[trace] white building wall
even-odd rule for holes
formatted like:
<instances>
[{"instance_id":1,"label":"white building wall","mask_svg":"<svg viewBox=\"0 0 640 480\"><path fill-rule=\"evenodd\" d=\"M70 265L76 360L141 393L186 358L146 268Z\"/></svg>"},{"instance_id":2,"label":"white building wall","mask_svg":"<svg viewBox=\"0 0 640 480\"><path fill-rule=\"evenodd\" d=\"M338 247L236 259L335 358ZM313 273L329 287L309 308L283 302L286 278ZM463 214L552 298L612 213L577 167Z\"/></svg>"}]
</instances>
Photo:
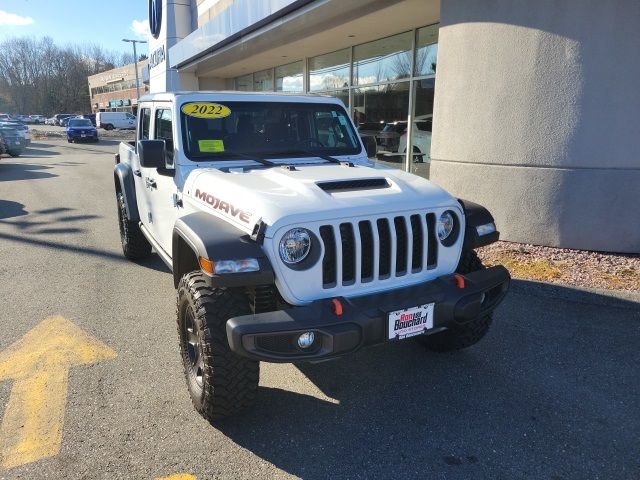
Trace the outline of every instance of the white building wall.
<instances>
[{"instance_id":1,"label":"white building wall","mask_svg":"<svg viewBox=\"0 0 640 480\"><path fill-rule=\"evenodd\" d=\"M456 195L486 205L496 217L503 239L561 247L624 252L640 252L640 123L637 116L640 111L640 27L640 2L627 1L541 0L537 2L498 0L487 2L469 2L465 0L442 0L431 156L431 179Z\"/></svg>"}]
</instances>

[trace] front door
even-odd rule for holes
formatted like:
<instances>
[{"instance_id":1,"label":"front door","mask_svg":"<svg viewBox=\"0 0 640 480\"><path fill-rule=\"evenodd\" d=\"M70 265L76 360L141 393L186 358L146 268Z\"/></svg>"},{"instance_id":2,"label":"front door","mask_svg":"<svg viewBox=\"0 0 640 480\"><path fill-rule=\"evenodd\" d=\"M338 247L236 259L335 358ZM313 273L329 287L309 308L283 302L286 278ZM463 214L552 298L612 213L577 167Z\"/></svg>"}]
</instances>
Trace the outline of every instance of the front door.
<instances>
[{"instance_id":1,"label":"front door","mask_svg":"<svg viewBox=\"0 0 640 480\"><path fill-rule=\"evenodd\" d=\"M136 155L135 160L135 164L132 165L135 183L136 199L140 220L148 230L150 223L150 210L148 190L143 175L143 170L148 170L141 168ZM145 104L140 111L137 139L140 140L150 139L152 111L152 104Z\"/></svg>"},{"instance_id":2,"label":"front door","mask_svg":"<svg viewBox=\"0 0 640 480\"><path fill-rule=\"evenodd\" d=\"M151 138L164 141L166 145L166 168L154 169L145 169L145 182L150 202L151 224L150 222L151 232L161 248L170 256L172 255L172 240L173 228L178 215L178 209L177 200L178 190L175 179L174 156L174 132L172 118L172 112L170 104L155 104L152 126Z\"/></svg>"}]
</instances>

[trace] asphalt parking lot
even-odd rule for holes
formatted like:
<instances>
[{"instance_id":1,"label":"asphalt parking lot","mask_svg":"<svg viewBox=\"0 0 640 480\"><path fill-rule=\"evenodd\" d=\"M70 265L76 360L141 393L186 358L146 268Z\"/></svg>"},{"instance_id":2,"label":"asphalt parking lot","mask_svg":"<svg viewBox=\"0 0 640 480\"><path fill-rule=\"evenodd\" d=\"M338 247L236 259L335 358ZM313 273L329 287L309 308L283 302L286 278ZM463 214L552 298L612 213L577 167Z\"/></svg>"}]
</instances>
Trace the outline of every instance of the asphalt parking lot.
<instances>
[{"instance_id":1,"label":"asphalt parking lot","mask_svg":"<svg viewBox=\"0 0 640 480\"><path fill-rule=\"evenodd\" d=\"M493 329L481 343L458 354L434 354L409 341L368 349L333 362L295 366L262 364L258 403L242 415L211 427L192 408L183 378L175 325L175 295L171 274L157 256L137 265L121 256L112 174L115 139L104 139L98 144L67 144L66 140L36 139L20 158L0 157L0 420L0 479L74 479L239 478L358 478L499 479L636 479L640 477L640 294L614 294L517 281L495 317Z\"/></svg>"}]
</instances>

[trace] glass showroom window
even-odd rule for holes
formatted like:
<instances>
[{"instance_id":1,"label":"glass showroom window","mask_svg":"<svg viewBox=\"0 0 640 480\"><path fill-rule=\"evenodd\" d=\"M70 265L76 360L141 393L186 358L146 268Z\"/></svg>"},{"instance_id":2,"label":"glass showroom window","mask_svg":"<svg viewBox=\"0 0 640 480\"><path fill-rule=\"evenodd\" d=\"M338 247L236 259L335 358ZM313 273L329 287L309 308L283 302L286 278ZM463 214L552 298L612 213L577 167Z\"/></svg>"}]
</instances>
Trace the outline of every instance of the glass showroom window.
<instances>
[{"instance_id":1,"label":"glass showroom window","mask_svg":"<svg viewBox=\"0 0 640 480\"><path fill-rule=\"evenodd\" d=\"M321 94L326 95L337 98L343 102L347 111L349 110L349 90L347 89L343 89L339 90L332 90L324 92Z\"/></svg>"},{"instance_id":2,"label":"glass showroom window","mask_svg":"<svg viewBox=\"0 0 640 480\"><path fill-rule=\"evenodd\" d=\"M308 62L309 74L309 91L315 92L339 89L349 86L350 49L344 49L342 50L310 58Z\"/></svg>"},{"instance_id":3,"label":"glass showroom window","mask_svg":"<svg viewBox=\"0 0 640 480\"><path fill-rule=\"evenodd\" d=\"M275 68L275 80L276 91L293 93L298 92L303 93L303 61L299 61L293 63L281 66Z\"/></svg>"},{"instance_id":4,"label":"glass showroom window","mask_svg":"<svg viewBox=\"0 0 640 480\"><path fill-rule=\"evenodd\" d=\"M253 74L243 76L237 77L235 81L236 85L236 90L243 91L253 91Z\"/></svg>"},{"instance_id":5,"label":"glass showroom window","mask_svg":"<svg viewBox=\"0 0 640 480\"><path fill-rule=\"evenodd\" d=\"M411 78L411 62L413 37L414 31L410 31L354 47L353 77L353 84L358 86L392 81Z\"/></svg>"},{"instance_id":6,"label":"glass showroom window","mask_svg":"<svg viewBox=\"0 0 640 480\"><path fill-rule=\"evenodd\" d=\"M438 25L433 25L419 29L418 28L416 44L415 71L415 76L435 75L437 62L438 36Z\"/></svg>"},{"instance_id":7,"label":"glass showroom window","mask_svg":"<svg viewBox=\"0 0 640 480\"><path fill-rule=\"evenodd\" d=\"M378 147L378 153L376 159L371 159L390 167L405 169L404 157L399 150L401 135L406 131L409 103L409 81L383 85L359 88L355 89L353 97L354 120L361 134L367 134L375 136Z\"/></svg>"},{"instance_id":8,"label":"glass showroom window","mask_svg":"<svg viewBox=\"0 0 640 480\"><path fill-rule=\"evenodd\" d=\"M253 73L253 91L274 91L273 80L273 68Z\"/></svg>"},{"instance_id":9,"label":"glass showroom window","mask_svg":"<svg viewBox=\"0 0 640 480\"><path fill-rule=\"evenodd\" d=\"M413 122L411 135L412 151L410 169L413 173L428 178L430 165L435 77L437 61L438 24L418 29L416 39L415 64L414 70L416 77L423 77L413 80ZM406 153L407 137L401 137L399 149Z\"/></svg>"},{"instance_id":10,"label":"glass showroom window","mask_svg":"<svg viewBox=\"0 0 640 480\"><path fill-rule=\"evenodd\" d=\"M416 174L428 178L431 155L431 144L434 94L435 78L428 78L414 81L414 107L412 141L413 149L411 171ZM407 138L406 134L400 138L399 150L403 152L407 152Z\"/></svg>"}]
</instances>

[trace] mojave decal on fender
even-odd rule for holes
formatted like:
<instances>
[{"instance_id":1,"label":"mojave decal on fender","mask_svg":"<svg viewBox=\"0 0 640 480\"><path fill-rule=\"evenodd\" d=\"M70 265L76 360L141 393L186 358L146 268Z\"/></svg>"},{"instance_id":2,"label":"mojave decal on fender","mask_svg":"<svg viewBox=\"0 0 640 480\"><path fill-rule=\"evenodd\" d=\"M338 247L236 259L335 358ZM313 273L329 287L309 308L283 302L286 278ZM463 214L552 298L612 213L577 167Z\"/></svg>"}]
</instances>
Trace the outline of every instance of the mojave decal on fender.
<instances>
[{"instance_id":1,"label":"mojave decal on fender","mask_svg":"<svg viewBox=\"0 0 640 480\"><path fill-rule=\"evenodd\" d=\"M251 213L241 209L229 202L224 201L205 191L196 188L195 198L211 206L212 208L221 212L232 218L236 218L245 223L249 224L251 220Z\"/></svg>"}]
</instances>

